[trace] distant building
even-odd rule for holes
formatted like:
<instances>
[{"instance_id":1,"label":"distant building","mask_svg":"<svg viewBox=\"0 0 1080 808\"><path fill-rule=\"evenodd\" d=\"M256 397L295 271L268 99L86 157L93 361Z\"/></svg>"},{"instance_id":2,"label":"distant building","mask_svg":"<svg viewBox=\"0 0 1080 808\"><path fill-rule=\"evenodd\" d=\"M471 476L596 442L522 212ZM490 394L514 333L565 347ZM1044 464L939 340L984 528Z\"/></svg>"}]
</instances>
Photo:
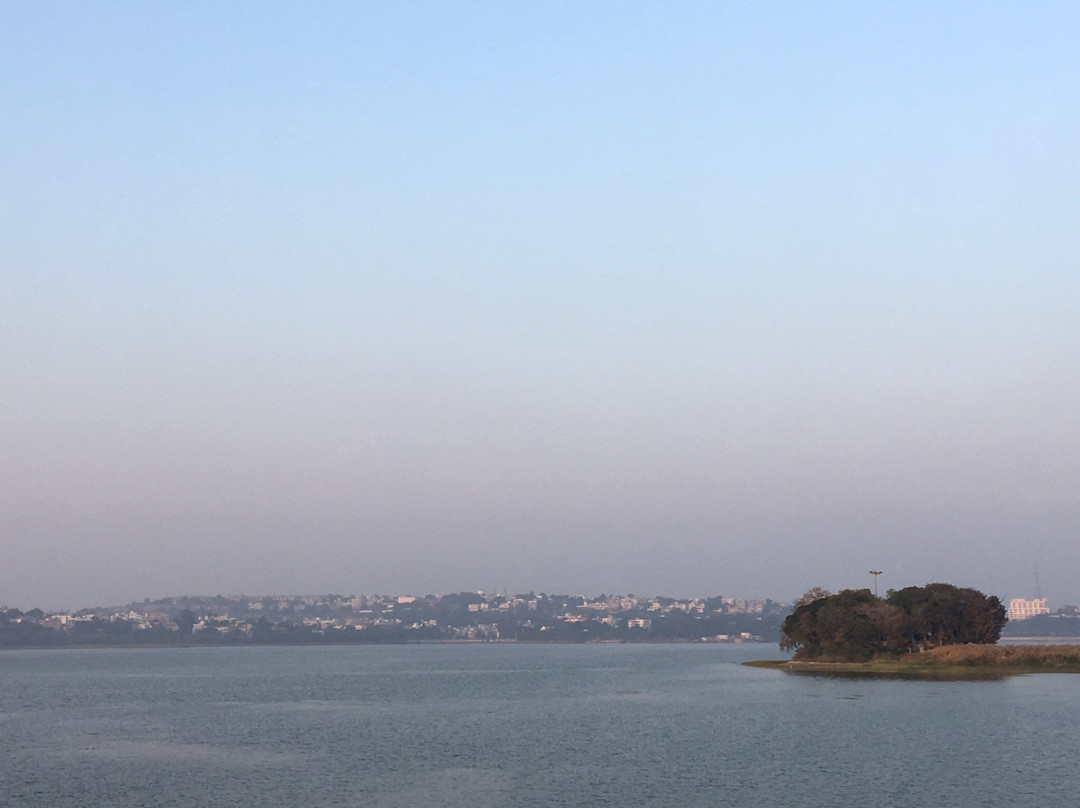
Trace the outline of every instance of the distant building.
<instances>
[{"instance_id":1,"label":"distant building","mask_svg":"<svg viewBox=\"0 0 1080 808\"><path fill-rule=\"evenodd\" d=\"M1049 614L1049 610L1046 599L1042 598L1033 599L1029 600L1020 598L1015 598L1010 600L1007 615L1008 619L1012 621L1016 621L1028 619L1038 615Z\"/></svg>"}]
</instances>

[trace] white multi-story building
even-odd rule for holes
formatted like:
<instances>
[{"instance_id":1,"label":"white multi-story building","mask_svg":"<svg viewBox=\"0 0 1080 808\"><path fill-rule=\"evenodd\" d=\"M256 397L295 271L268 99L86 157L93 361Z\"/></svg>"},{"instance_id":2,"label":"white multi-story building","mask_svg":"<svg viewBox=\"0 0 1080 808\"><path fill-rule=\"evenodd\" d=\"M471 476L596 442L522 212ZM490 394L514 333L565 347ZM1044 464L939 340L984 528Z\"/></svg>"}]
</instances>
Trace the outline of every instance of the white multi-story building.
<instances>
[{"instance_id":1,"label":"white multi-story building","mask_svg":"<svg viewBox=\"0 0 1080 808\"><path fill-rule=\"evenodd\" d=\"M1049 614L1049 610L1046 599L1040 598L1030 600L1019 598L1010 599L1007 616L1010 621L1023 620L1043 614Z\"/></svg>"}]
</instances>

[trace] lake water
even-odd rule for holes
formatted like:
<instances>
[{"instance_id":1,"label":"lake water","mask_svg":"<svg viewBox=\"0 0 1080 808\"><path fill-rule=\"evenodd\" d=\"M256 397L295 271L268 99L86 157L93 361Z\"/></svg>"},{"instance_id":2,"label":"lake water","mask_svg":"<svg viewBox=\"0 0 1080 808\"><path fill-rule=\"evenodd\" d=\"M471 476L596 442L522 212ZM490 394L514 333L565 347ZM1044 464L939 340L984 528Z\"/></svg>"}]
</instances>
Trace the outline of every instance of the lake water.
<instances>
[{"instance_id":1,"label":"lake water","mask_svg":"<svg viewBox=\"0 0 1080 808\"><path fill-rule=\"evenodd\" d=\"M759 645L496 645L279 647L0 652L0 805L16 807L238 806L264 808L488 806L755 806L1069 806L1080 792L1080 676L1040 675L990 682L927 682L818 678L739 666L744 659L778 657L775 647Z\"/></svg>"}]
</instances>

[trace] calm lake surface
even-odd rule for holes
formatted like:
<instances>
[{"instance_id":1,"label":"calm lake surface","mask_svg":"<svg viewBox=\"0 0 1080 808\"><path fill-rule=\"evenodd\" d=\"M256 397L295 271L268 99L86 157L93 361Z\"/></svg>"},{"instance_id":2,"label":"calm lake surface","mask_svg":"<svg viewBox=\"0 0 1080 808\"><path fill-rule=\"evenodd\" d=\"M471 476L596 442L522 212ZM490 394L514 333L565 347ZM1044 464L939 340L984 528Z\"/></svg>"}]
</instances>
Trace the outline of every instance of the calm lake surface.
<instances>
[{"instance_id":1,"label":"calm lake surface","mask_svg":"<svg viewBox=\"0 0 1080 808\"><path fill-rule=\"evenodd\" d=\"M22 651L0 653L0 804L13 807L238 806L265 808L420 806L757 806L1040 806L1073 804L1080 789L1080 676L1038 675L993 682L921 682L809 677L739 666L744 659L779 657L773 645L540 645L359 646Z\"/></svg>"}]
</instances>

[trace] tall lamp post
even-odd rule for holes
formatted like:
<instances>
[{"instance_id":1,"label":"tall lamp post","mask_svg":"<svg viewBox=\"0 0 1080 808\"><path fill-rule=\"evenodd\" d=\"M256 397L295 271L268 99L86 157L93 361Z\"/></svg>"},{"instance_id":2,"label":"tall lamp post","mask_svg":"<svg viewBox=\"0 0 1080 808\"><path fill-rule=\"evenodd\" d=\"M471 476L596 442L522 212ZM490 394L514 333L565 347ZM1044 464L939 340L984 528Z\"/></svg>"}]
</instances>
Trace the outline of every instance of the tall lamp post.
<instances>
[{"instance_id":1,"label":"tall lamp post","mask_svg":"<svg viewBox=\"0 0 1080 808\"><path fill-rule=\"evenodd\" d=\"M882 570L870 570L869 572L874 578L874 594L876 598L878 595L878 587L877 582L878 576L882 574Z\"/></svg>"}]
</instances>

